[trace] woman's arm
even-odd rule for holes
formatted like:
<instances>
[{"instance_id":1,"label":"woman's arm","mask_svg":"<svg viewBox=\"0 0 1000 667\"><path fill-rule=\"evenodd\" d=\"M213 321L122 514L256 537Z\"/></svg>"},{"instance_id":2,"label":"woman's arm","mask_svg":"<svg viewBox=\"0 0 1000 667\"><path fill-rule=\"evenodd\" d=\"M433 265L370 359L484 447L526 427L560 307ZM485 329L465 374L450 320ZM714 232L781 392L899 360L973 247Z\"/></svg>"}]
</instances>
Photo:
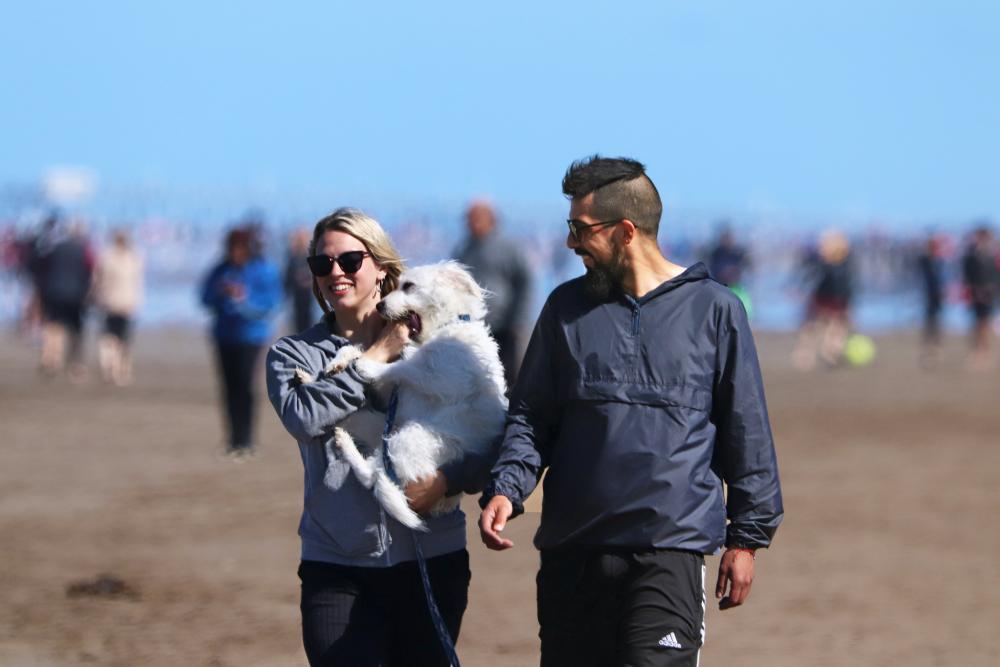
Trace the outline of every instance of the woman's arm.
<instances>
[{"instance_id":1,"label":"woman's arm","mask_svg":"<svg viewBox=\"0 0 1000 667\"><path fill-rule=\"evenodd\" d=\"M339 422L365 405L365 390L369 383L352 364L339 373L328 375L321 372L329 360L323 352L298 336L290 336L281 339L270 348L267 358L267 386L269 398L286 430L300 442L325 435ZM405 323L393 323L384 327L378 337L362 356L373 361L388 362L396 359L407 342L409 333ZM296 377L296 369L301 369L317 377L313 383L301 384Z\"/></svg>"},{"instance_id":2,"label":"woman's arm","mask_svg":"<svg viewBox=\"0 0 1000 667\"><path fill-rule=\"evenodd\" d=\"M328 375L320 373L326 360L322 352L298 337L285 337L274 344L268 352L266 365L268 396L282 423L288 432L300 442L326 435L336 424L355 412L365 404L365 393L366 383L358 374L353 365L339 373ZM313 383L301 384L294 373L298 368L319 376Z\"/></svg>"}]
</instances>

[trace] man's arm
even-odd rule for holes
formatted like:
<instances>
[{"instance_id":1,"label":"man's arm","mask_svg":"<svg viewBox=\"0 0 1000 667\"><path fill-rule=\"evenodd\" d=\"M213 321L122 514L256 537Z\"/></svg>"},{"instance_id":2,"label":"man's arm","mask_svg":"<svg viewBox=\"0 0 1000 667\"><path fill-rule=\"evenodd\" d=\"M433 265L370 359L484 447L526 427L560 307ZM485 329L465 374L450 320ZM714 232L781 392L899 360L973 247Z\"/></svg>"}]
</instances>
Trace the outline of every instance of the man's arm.
<instances>
[{"instance_id":1,"label":"man's arm","mask_svg":"<svg viewBox=\"0 0 1000 667\"><path fill-rule=\"evenodd\" d=\"M776 459L757 354L745 312L734 298L725 308L719 324L718 351L718 371L714 388L712 417L717 429L713 466L727 485L727 550L721 560L716 594L723 609L741 605L749 594L754 574L754 550L768 546L784 515Z\"/></svg>"},{"instance_id":2,"label":"man's arm","mask_svg":"<svg viewBox=\"0 0 1000 667\"><path fill-rule=\"evenodd\" d=\"M558 416L556 390L557 384L554 346L556 325L550 307L548 302L539 317L531 337L511 400L504 437L497 460L491 471L490 480L480 500L480 505L484 510L480 518L481 537L488 548L504 549L514 545L499 536L507 521L523 512L523 502L536 486L548 459L546 453Z\"/></svg>"}]
</instances>

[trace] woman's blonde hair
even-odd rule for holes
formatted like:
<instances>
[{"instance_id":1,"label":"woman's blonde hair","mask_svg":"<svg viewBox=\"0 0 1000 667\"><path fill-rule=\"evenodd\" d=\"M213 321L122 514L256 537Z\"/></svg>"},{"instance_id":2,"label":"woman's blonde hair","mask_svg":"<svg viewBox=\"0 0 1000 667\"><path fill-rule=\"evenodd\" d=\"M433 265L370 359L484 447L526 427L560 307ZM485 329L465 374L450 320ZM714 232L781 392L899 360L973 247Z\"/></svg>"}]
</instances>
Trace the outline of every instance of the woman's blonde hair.
<instances>
[{"instance_id":1,"label":"woman's blonde hair","mask_svg":"<svg viewBox=\"0 0 1000 667\"><path fill-rule=\"evenodd\" d=\"M343 206L316 222L308 251L310 255L315 255L318 242L327 231L339 231L349 234L364 244L371 257L385 272L385 276L380 285L380 291L383 297L398 287L399 277L403 270L403 262L386 232L378 222L358 209ZM330 323L335 322L335 316L319 290L318 282L314 276L312 283L313 294Z\"/></svg>"}]
</instances>

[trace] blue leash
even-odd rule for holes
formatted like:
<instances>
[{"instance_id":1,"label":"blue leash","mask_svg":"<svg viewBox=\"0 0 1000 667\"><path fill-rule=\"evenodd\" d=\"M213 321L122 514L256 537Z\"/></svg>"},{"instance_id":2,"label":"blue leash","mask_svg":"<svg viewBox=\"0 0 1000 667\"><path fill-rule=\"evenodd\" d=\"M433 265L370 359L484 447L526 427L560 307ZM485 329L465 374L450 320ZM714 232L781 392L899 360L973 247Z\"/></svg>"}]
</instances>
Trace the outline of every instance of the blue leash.
<instances>
[{"instance_id":1,"label":"blue leash","mask_svg":"<svg viewBox=\"0 0 1000 667\"><path fill-rule=\"evenodd\" d=\"M425 559L416 531L411 531L419 568L428 608L441 645L447 655L453 667L461 667L455 648L433 594ZM392 482L398 486L399 480L394 471L388 452L388 445L387 440L394 423L398 404L398 387L394 387L390 397L387 412L387 416L382 438L382 457L384 469Z\"/></svg>"}]
</instances>

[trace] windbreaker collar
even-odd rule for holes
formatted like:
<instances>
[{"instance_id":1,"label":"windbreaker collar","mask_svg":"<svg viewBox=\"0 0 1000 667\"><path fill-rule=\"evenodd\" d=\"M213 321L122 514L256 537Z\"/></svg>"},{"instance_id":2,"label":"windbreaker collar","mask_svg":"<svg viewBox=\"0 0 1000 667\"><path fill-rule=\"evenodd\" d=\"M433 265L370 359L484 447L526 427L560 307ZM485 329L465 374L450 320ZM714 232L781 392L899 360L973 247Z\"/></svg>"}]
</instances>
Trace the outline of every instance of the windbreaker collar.
<instances>
[{"instance_id":1,"label":"windbreaker collar","mask_svg":"<svg viewBox=\"0 0 1000 667\"><path fill-rule=\"evenodd\" d=\"M696 262L678 275L662 283L654 289L637 299L623 292L621 293L622 297L631 302L637 303L641 305L665 293L673 290L685 284L711 278L704 262Z\"/></svg>"}]
</instances>

